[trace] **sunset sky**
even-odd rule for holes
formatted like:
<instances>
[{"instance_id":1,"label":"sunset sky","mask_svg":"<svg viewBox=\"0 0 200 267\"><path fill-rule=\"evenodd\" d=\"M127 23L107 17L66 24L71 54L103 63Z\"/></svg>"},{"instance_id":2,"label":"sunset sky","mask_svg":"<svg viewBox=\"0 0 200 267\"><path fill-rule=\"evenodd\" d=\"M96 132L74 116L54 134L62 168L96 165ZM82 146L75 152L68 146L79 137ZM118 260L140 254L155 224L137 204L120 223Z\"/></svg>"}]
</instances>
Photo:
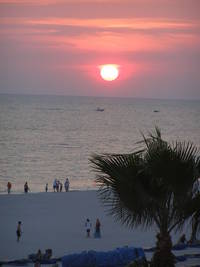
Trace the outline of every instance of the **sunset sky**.
<instances>
[{"instance_id":1,"label":"sunset sky","mask_svg":"<svg viewBox=\"0 0 200 267\"><path fill-rule=\"evenodd\" d=\"M96 96L170 98L200 99L200 0L40 0L25 1L21 0L0 0L0 93L79 95ZM113 81L105 81L101 78L99 66L105 64L115 64L119 66L119 77Z\"/></svg>"}]
</instances>

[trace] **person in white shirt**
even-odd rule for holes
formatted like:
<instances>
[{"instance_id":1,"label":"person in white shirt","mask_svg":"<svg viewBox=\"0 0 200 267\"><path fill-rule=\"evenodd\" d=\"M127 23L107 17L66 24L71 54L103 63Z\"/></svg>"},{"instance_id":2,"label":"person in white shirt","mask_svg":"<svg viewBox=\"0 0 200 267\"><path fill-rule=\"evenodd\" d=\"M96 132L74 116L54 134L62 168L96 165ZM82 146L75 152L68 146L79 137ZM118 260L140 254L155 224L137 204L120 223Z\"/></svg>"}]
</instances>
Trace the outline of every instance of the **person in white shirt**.
<instances>
[{"instance_id":1,"label":"person in white shirt","mask_svg":"<svg viewBox=\"0 0 200 267\"><path fill-rule=\"evenodd\" d=\"M90 238L88 237L90 237L90 233L92 225L89 219L87 218L86 222L85 223L86 233L86 237Z\"/></svg>"}]
</instances>

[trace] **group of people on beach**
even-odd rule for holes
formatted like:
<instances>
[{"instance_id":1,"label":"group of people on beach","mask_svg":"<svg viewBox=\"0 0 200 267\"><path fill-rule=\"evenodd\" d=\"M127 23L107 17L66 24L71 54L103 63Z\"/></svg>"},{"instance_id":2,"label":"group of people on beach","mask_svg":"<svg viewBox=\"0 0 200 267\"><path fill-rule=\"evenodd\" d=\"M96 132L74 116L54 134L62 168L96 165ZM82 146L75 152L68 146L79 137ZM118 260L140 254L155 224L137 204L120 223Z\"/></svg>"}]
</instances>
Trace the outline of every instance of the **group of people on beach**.
<instances>
[{"instance_id":1,"label":"group of people on beach","mask_svg":"<svg viewBox=\"0 0 200 267\"><path fill-rule=\"evenodd\" d=\"M9 195L11 193L12 183L9 181L8 180L7 187L7 191ZM25 182L24 187L24 193L29 193L27 192L31 190L30 189L28 185L28 182Z\"/></svg>"},{"instance_id":2,"label":"group of people on beach","mask_svg":"<svg viewBox=\"0 0 200 267\"><path fill-rule=\"evenodd\" d=\"M30 189L27 182L25 182L24 187L24 193L29 193L27 192L31 190ZM8 182L7 185L7 191L9 195L11 192L12 185L11 182Z\"/></svg>"},{"instance_id":3,"label":"group of people on beach","mask_svg":"<svg viewBox=\"0 0 200 267\"><path fill-rule=\"evenodd\" d=\"M94 231L94 238L101 238L101 224L99 219L97 217ZM87 238L90 238L90 234L92 229L92 223L91 223L89 218L87 218L85 223L86 235Z\"/></svg>"},{"instance_id":4,"label":"group of people on beach","mask_svg":"<svg viewBox=\"0 0 200 267\"><path fill-rule=\"evenodd\" d=\"M101 224L99 219L97 217L94 229L94 238L101 238ZM92 226L92 224L89 218L87 218L85 223L86 235L87 238L90 238L91 234ZM20 221L18 221L16 232L17 238L17 242L19 242L22 235L22 222Z\"/></svg>"},{"instance_id":5,"label":"group of people on beach","mask_svg":"<svg viewBox=\"0 0 200 267\"><path fill-rule=\"evenodd\" d=\"M186 235L184 234L182 234L178 240L177 245L183 245L184 243L184 245L188 244L189 245L194 244L192 245L196 244L200 244L200 242L196 237L196 236L189 240L186 239Z\"/></svg>"},{"instance_id":6,"label":"group of people on beach","mask_svg":"<svg viewBox=\"0 0 200 267\"><path fill-rule=\"evenodd\" d=\"M42 253L41 249L38 249L37 253L29 254L28 258L29 256L29 260L30 258L34 263L35 261L34 267L39 267L41 266L40 263L42 260L50 260L52 256L53 252L52 249L46 249L44 253Z\"/></svg>"},{"instance_id":7,"label":"group of people on beach","mask_svg":"<svg viewBox=\"0 0 200 267\"><path fill-rule=\"evenodd\" d=\"M56 179L55 179L53 183L53 191L56 192L62 192L63 186L62 182ZM64 183L65 191L68 192L69 190L69 183L70 185L69 180L67 177ZM46 191L47 193L47 190Z\"/></svg>"},{"instance_id":8,"label":"group of people on beach","mask_svg":"<svg viewBox=\"0 0 200 267\"><path fill-rule=\"evenodd\" d=\"M53 191L56 192L62 192L63 188L63 186L62 182L56 179L55 179L53 183ZM66 192L70 191L69 190L69 187L70 183L68 178L67 177L64 183L64 187ZM30 190L30 188L27 181L26 181L24 185L24 193L28 193ZM9 181L8 180L7 187L7 191L9 195L11 193L12 183ZM46 183L45 188L45 192L48 192L48 183Z\"/></svg>"}]
</instances>

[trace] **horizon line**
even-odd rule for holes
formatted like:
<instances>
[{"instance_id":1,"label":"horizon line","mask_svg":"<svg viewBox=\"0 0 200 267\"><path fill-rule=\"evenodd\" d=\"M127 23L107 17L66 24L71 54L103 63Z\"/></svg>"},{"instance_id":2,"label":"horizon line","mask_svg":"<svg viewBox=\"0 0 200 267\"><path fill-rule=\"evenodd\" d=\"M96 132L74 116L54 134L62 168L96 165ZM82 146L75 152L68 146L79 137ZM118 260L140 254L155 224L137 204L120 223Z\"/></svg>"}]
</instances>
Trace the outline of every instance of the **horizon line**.
<instances>
[{"instance_id":1,"label":"horizon line","mask_svg":"<svg viewBox=\"0 0 200 267\"><path fill-rule=\"evenodd\" d=\"M153 97L135 96L111 96L95 95L97 96L91 95L77 95L59 94L43 94L45 93L40 94L36 93L37 94L31 93L6 93L0 92L0 95L4 95L25 96L47 96L68 97L83 97L100 98L113 98L130 99L134 99L159 100L172 100L189 101L200 101L200 98L181 98L173 97L175 98L169 97Z\"/></svg>"}]
</instances>

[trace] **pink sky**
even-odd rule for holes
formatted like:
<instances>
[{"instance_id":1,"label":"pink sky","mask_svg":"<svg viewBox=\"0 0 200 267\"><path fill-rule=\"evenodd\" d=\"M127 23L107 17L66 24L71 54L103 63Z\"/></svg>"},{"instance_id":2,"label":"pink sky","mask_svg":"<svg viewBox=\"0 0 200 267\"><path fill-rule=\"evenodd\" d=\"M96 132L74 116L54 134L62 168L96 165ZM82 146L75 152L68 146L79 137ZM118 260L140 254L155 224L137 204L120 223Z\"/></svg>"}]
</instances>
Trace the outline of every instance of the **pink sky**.
<instances>
[{"instance_id":1,"label":"pink sky","mask_svg":"<svg viewBox=\"0 0 200 267\"><path fill-rule=\"evenodd\" d=\"M0 93L51 94L78 95L135 97L170 98L200 98L200 17L199 13L200 7L200 0L56 0L34 0L30 1L18 0L0 0ZM112 82L105 82L100 78L98 66L110 63L119 65L120 74L118 79Z\"/></svg>"}]
</instances>

